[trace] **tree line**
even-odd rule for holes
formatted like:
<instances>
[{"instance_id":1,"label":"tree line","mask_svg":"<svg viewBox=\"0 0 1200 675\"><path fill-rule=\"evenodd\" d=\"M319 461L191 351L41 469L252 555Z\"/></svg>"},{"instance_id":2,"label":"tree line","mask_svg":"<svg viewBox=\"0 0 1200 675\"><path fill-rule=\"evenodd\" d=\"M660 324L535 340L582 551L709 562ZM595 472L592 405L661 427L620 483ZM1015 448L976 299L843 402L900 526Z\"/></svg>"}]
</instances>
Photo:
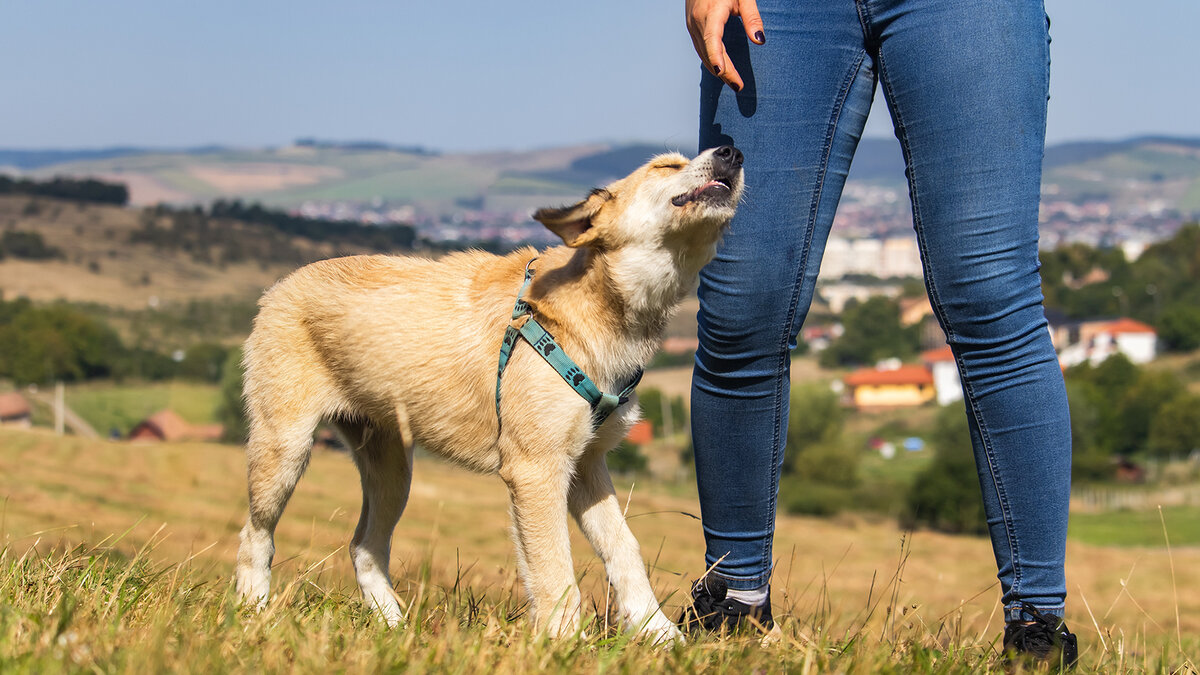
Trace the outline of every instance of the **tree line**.
<instances>
[{"instance_id":1,"label":"tree line","mask_svg":"<svg viewBox=\"0 0 1200 675\"><path fill-rule=\"evenodd\" d=\"M44 181L14 178L0 174L0 195L10 194L63 199L84 202L125 206L129 199L129 192L126 185L89 178L81 179L58 177Z\"/></svg>"},{"instance_id":2,"label":"tree line","mask_svg":"<svg viewBox=\"0 0 1200 675\"><path fill-rule=\"evenodd\" d=\"M36 305L23 297L12 301L0 300L0 379L7 379L18 385L51 383L55 381L77 382L100 379L130 379L151 381L179 378L219 382L230 350L217 342L198 342L177 354L168 354L149 347L127 344L107 322L79 308L63 303Z\"/></svg>"},{"instance_id":3,"label":"tree line","mask_svg":"<svg viewBox=\"0 0 1200 675\"><path fill-rule=\"evenodd\" d=\"M210 207L207 215L211 218L228 219L267 226L286 235L302 237L315 242L329 242L379 251L410 250L417 243L416 230L411 225L397 224L383 226L347 221L304 217L264 207L259 203L245 204L239 200L216 200Z\"/></svg>"},{"instance_id":4,"label":"tree line","mask_svg":"<svg viewBox=\"0 0 1200 675\"><path fill-rule=\"evenodd\" d=\"M246 205L239 201L216 200L207 210L201 207L173 207L162 204L144 209L140 217L140 228L130 234L129 243L147 243L159 249L186 253L199 263L223 265L251 261L263 264L278 263L298 266L327 256L297 242L298 237L312 242L334 244L336 255L365 250L382 252L411 250L417 242L415 228L402 224L382 226L346 221L307 218L253 204Z\"/></svg>"},{"instance_id":5,"label":"tree line","mask_svg":"<svg viewBox=\"0 0 1200 675\"><path fill-rule=\"evenodd\" d=\"M1112 316L1129 316L1154 326L1167 349L1186 351L1200 347L1200 224L1192 223L1181 227L1172 238L1149 246L1136 260L1128 261L1121 249L1097 249L1081 244L1072 244L1041 253L1043 290L1047 310L1059 312L1072 319Z\"/></svg>"}]
</instances>

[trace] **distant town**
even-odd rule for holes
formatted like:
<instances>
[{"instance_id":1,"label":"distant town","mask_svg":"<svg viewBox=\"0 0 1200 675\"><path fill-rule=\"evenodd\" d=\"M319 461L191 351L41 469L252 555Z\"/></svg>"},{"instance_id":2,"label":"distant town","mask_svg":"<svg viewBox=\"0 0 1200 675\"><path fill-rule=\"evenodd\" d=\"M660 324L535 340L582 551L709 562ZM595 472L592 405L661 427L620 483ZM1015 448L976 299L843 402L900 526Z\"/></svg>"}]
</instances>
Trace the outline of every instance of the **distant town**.
<instances>
[{"instance_id":1,"label":"distant town","mask_svg":"<svg viewBox=\"0 0 1200 675\"><path fill-rule=\"evenodd\" d=\"M310 218L380 225L404 224L416 227L418 239L437 245L484 245L494 248L551 244L556 238L529 217L536 207L567 203L627 173L651 155L670 149L660 144L594 144L505 152L451 154L417 146L398 146L368 141L336 142L302 137L288 146L259 148L206 147L172 151L134 148L91 150L0 150L0 174L46 180L58 176L94 177L127 185L132 206L205 206L218 199L257 204ZM1100 249L1120 249L1134 261L1148 245L1172 236L1183 223L1200 219L1200 138L1137 137L1124 140L1066 143L1045 149L1040 216L1042 248L1053 249L1076 242ZM922 276L914 235L902 154L895 139L864 138L858 146L823 260L822 283L848 278L903 279Z\"/></svg>"},{"instance_id":2,"label":"distant town","mask_svg":"<svg viewBox=\"0 0 1200 675\"><path fill-rule=\"evenodd\" d=\"M823 259L821 279L827 283L848 277L874 277L878 279L920 278L923 274L916 242L907 190L902 187L861 182L846 184ZM1118 205L1102 198L1064 199L1057 184L1045 183L1039 215L1042 248L1051 249L1076 242L1096 248L1120 248L1128 260L1135 260L1149 244L1171 237L1183 223L1198 220L1200 213L1182 212L1165 199L1154 196ZM304 217L363 222L384 226L394 223L413 224L422 239L438 243L496 242L507 246L553 244L554 236L529 217L529 209L509 210L488 207L488 199L480 198L478 204L464 205L451 213L408 204L390 204L386 202L306 201L294 212Z\"/></svg>"}]
</instances>

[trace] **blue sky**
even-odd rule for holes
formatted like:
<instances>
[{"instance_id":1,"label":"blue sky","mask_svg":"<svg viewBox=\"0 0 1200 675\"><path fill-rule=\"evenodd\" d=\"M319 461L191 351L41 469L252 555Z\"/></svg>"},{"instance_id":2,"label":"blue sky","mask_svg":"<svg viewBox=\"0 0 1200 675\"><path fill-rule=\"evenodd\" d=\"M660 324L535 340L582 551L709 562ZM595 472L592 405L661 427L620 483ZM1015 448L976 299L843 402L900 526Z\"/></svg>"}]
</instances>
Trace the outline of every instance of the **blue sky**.
<instances>
[{"instance_id":1,"label":"blue sky","mask_svg":"<svg viewBox=\"0 0 1200 675\"><path fill-rule=\"evenodd\" d=\"M447 150L518 149L593 141L645 141L670 147L694 148L699 67L683 25L682 0L526 0L516 3L491 0L372 1L258 0L111 0L107 1L3 0L0 11L0 148L53 148L113 146L282 145L298 137L381 140ZM1200 3L1195 0L1046 0L1053 27L1049 140L1114 139L1149 133L1200 137L1200 77L1197 73L1195 27L1200 24ZM866 132L874 136L891 135L887 111L877 106Z\"/></svg>"}]
</instances>

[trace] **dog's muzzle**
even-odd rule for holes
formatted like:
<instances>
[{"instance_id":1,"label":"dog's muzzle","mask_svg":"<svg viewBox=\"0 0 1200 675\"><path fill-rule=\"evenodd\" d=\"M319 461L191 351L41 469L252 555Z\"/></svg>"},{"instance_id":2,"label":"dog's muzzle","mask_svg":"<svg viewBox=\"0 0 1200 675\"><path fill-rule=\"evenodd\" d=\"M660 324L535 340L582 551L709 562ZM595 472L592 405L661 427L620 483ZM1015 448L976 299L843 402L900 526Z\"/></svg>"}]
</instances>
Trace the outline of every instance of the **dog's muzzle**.
<instances>
[{"instance_id":1,"label":"dog's muzzle","mask_svg":"<svg viewBox=\"0 0 1200 675\"><path fill-rule=\"evenodd\" d=\"M744 159L743 153L735 147L727 145L716 148L711 156L712 176L708 182L689 192L677 196L672 199L672 204L681 207L693 201L702 201L718 203L728 200L739 178Z\"/></svg>"}]
</instances>

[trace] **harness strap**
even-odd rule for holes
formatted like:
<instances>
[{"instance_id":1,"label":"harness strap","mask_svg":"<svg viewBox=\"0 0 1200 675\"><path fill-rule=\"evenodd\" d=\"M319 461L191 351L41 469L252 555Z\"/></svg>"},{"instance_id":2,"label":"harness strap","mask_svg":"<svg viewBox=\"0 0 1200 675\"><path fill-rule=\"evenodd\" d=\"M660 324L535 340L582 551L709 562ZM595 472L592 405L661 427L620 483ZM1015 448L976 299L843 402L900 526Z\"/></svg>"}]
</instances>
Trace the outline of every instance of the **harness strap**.
<instances>
[{"instance_id":1,"label":"harness strap","mask_svg":"<svg viewBox=\"0 0 1200 675\"><path fill-rule=\"evenodd\" d=\"M496 403L497 417L500 417L501 379L512 351L519 338L524 338L544 360L551 365L567 384L591 405L593 412L593 427L597 428L621 405L627 402L643 376L641 369L629 384L616 394L601 392L590 377L569 357L548 331L533 317L531 309L523 297L531 283L534 273L532 265L536 257L526 265L524 282L518 294L512 315L513 323L508 326L500 349L496 390Z\"/></svg>"}]
</instances>

